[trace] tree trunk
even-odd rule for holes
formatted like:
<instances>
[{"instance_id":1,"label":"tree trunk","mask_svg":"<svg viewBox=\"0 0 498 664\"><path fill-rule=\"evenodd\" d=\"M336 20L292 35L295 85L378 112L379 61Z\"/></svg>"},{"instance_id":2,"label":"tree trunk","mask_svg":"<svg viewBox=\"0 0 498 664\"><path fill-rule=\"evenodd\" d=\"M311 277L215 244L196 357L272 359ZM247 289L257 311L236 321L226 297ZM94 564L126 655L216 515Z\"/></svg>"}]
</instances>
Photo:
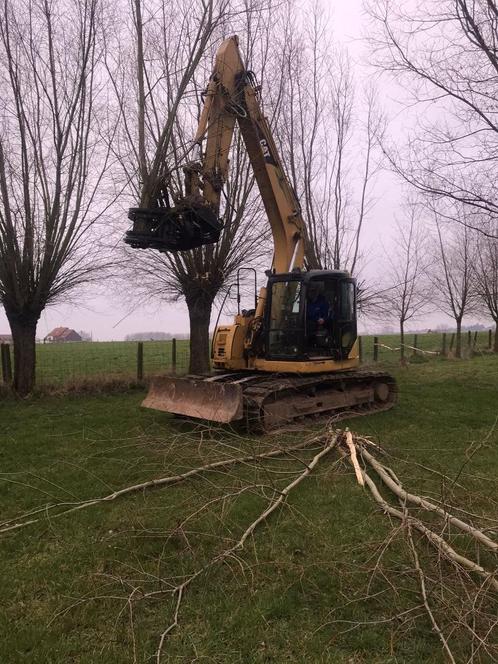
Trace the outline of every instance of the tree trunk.
<instances>
[{"instance_id":1,"label":"tree trunk","mask_svg":"<svg viewBox=\"0 0 498 664\"><path fill-rule=\"evenodd\" d=\"M456 333L456 349L455 354L457 358L461 358L462 356L462 352L461 331L461 319L456 319L456 326L457 324Z\"/></svg>"},{"instance_id":2,"label":"tree trunk","mask_svg":"<svg viewBox=\"0 0 498 664\"><path fill-rule=\"evenodd\" d=\"M498 353L498 320L496 320L495 323L495 333L494 340L493 351L496 353Z\"/></svg>"},{"instance_id":3,"label":"tree trunk","mask_svg":"<svg viewBox=\"0 0 498 664\"><path fill-rule=\"evenodd\" d=\"M206 373L210 371L210 357L209 328L212 306L212 301L204 297L201 299L187 299L187 305L189 313L190 327L190 352L189 373L196 374Z\"/></svg>"},{"instance_id":4,"label":"tree trunk","mask_svg":"<svg viewBox=\"0 0 498 664\"><path fill-rule=\"evenodd\" d=\"M405 339L404 330L404 321L400 320L400 361L403 366L405 363L405 348L404 343Z\"/></svg>"},{"instance_id":5,"label":"tree trunk","mask_svg":"<svg viewBox=\"0 0 498 664\"><path fill-rule=\"evenodd\" d=\"M35 383L36 353L36 333L38 317L31 315L22 315L6 312L9 322L12 334L14 353L14 365L13 388L20 396L26 396L33 390Z\"/></svg>"}]
</instances>

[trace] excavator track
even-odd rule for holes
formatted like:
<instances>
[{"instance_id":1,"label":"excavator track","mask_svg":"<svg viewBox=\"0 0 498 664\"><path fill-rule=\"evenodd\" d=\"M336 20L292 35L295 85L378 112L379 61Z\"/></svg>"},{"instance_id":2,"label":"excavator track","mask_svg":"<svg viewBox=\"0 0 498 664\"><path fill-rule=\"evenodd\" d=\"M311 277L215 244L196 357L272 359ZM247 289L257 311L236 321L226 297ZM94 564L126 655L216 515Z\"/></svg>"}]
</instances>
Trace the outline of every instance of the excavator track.
<instances>
[{"instance_id":1,"label":"excavator track","mask_svg":"<svg viewBox=\"0 0 498 664\"><path fill-rule=\"evenodd\" d=\"M234 372L211 375L190 375L178 380L185 384L195 385L195 391L202 392L203 385L211 390L214 383L218 392L216 401L224 401L223 394L231 395L236 388L241 396L241 407L233 411L234 415L224 419L216 417L210 418L219 421L229 421L242 420L249 432L263 432L273 430L319 416L332 417L337 420L365 415L390 409L395 404L397 395L397 386L394 378L386 372L357 370L344 372L304 375Z\"/></svg>"}]
</instances>

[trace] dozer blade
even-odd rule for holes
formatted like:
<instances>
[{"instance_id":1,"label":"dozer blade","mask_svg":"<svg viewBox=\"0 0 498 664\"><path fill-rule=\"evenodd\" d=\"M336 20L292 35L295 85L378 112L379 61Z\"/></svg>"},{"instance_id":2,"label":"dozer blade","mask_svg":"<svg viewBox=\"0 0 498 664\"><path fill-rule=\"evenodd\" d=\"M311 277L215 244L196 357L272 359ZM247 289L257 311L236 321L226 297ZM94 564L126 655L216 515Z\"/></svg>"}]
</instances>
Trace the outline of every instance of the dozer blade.
<instances>
[{"instance_id":1,"label":"dozer blade","mask_svg":"<svg viewBox=\"0 0 498 664\"><path fill-rule=\"evenodd\" d=\"M152 380L148 394L142 404L143 407L186 416L224 423L242 419L243 415L243 405L242 386L234 384L227 384L184 378L161 377Z\"/></svg>"}]
</instances>

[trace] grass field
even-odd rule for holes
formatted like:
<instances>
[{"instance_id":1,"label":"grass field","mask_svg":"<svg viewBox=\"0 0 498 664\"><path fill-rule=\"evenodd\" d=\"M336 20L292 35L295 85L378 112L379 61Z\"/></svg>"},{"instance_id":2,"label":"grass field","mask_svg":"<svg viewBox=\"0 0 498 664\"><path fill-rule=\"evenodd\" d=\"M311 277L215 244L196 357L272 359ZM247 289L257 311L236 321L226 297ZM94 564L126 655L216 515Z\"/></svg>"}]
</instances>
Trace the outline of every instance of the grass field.
<instances>
[{"instance_id":1,"label":"grass field","mask_svg":"<svg viewBox=\"0 0 498 664\"><path fill-rule=\"evenodd\" d=\"M63 344L41 344L37 346L37 380L39 385L59 385L88 378L107 379L119 378L132 379L136 376L137 358L137 342L83 342ZM172 341L158 341L156 342L144 342L144 377L150 376L158 373L172 371ZM384 335L379 337L379 359L384 365L395 366L399 361L399 335ZM435 353L441 351L442 335L435 333L417 335L417 347L426 353L420 353L415 357L415 361L433 359ZM185 373L188 369L189 355L188 340L178 340L177 345L177 373ZM472 336L472 346L477 354L488 348L488 332L482 331L477 334L474 346L474 332ZM373 360L373 336L363 336L362 340L363 360L368 363ZM405 342L409 347L414 344L414 335L407 335ZM406 356L413 361L413 351L407 347ZM464 338L464 352L468 351L466 332ZM447 344L450 344L451 335L447 335Z\"/></svg>"},{"instance_id":2,"label":"grass field","mask_svg":"<svg viewBox=\"0 0 498 664\"><path fill-rule=\"evenodd\" d=\"M441 646L424 613L413 609L417 604L415 579L405 574L410 561L401 535L385 542L390 525L353 478L349 466L339 465L333 456L295 490L288 504L260 528L238 556L207 572L186 593L178 628L169 635L162 662L273 663L283 662L348 664L444 662ZM153 662L160 632L171 622L175 603L165 595L139 601L145 592L164 590L167 579L191 573L235 539L268 502L258 491L240 491L245 485L283 486L300 465L295 459L282 459L225 472L213 472L185 483L125 498L54 520L42 513L42 522L0 538L0 576L2 583L0 663L79 664ZM276 445L270 438L248 438L228 429L213 432L140 407L141 391L126 394L0 401L0 433L2 521L51 501L75 501L105 494L120 487L186 470L215 459ZM394 370L400 386L399 404L392 411L344 422L360 433L372 435L392 456L388 462L411 489L448 497L473 512L488 511L496 496L498 461L496 422L498 407L498 356L489 356L460 361L437 360ZM467 661L466 644L456 631L451 642L461 661ZM421 466L429 466L455 480L447 483ZM278 437L278 442L295 442L304 432ZM305 462L311 455L303 452L297 456ZM394 592L390 584L402 580Z\"/></svg>"}]
</instances>

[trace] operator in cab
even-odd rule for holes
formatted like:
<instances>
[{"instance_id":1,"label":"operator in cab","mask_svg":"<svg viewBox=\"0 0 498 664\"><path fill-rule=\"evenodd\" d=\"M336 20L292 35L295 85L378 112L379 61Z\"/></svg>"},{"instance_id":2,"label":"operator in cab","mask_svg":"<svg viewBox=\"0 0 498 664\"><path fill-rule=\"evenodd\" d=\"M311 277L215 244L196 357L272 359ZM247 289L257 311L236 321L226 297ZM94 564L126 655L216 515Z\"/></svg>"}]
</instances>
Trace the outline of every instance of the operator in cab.
<instances>
[{"instance_id":1,"label":"operator in cab","mask_svg":"<svg viewBox=\"0 0 498 664\"><path fill-rule=\"evenodd\" d=\"M330 304L321 289L319 284L311 282L308 286L307 291L306 314L307 337L308 345L313 348L327 346L329 324L331 320Z\"/></svg>"},{"instance_id":2,"label":"operator in cab","mask_svg":"<svg viewBox=\"0 0 498 664\"><path fill-rule=\"evenodd\" d=\"M307 292L307 321L322 325L329 319L329 303L325 297L320 291L320 288L318 284L312 282L308 287Z\"/></svg>"}]
</instances>

